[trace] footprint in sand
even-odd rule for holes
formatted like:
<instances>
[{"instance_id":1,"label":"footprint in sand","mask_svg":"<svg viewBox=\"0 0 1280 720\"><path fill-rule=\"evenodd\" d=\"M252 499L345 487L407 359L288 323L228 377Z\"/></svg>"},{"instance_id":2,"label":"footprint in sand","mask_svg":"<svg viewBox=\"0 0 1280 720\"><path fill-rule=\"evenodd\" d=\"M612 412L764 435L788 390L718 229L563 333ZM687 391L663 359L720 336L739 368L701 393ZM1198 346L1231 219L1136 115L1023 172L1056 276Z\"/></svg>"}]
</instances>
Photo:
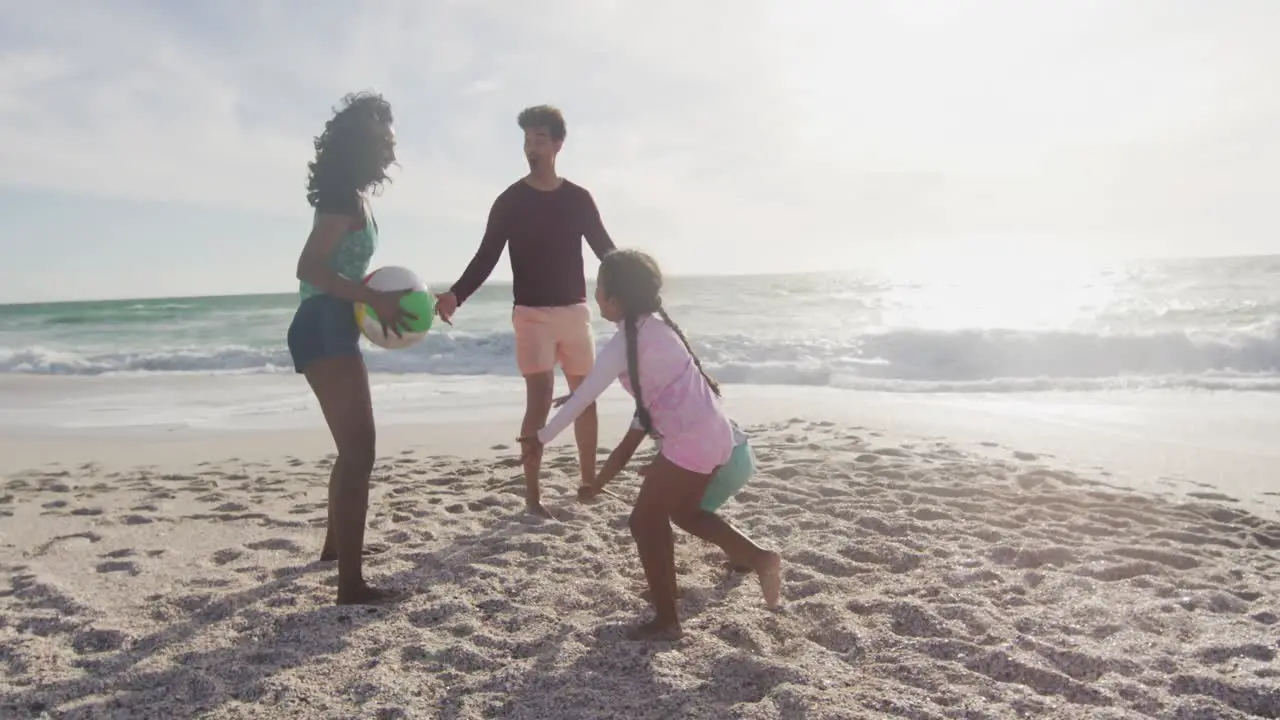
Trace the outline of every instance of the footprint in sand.
<instances>
[{"instance_id":1,"label":"footprint in sand","mask_svg":"<svg viewBox=\"0 0 1280 720\"><path fill-rule=\"evenodd\" d=\"M124 572L134 576L141 574L141 569L137 564L131 561L109 561L98 564L95 568L96 572L103 574Z\"/></svg>"},{"instance_id":2,"label":"footprint in sand","mask_svg":"<svg viewBox=\"0 0 1280 720\"><path fill-rule=\"evenodd\" d=\"M256 551L283 551L298 554L305 554L306 552L299 544L292 540L287 538L272 538L264 540L244 544L246 548Z\"/></svg>"},{"instance_id":3,"label":"footprint in sand","mask_svg":"<svg viewBox=\"0 0 1280 720\"><path fill-rule=\"evenodd\" d=\"M71 639L72 649L79 655L94 654L119 650L125 645L127 638L123 633L113 630L87 630L74 634Z\"/></svg>"},{"instance_id":4,"label":"footprint in sand","mask_svg":"<svg viewBox=\"0 0 1280 720\"><path fill-rule=\"evenodd\" d=\"M1238 499L1220 493L1212 492L1190 492L1186 495L1192 498L1209 501L1218 502L1224 502L1239 503Z\"/></svg>"},{"instance_id":5,"label":"footprint in sand","mask_svg":"<svg viewBox=\"0 0 1280 720\"><path fill-rule=\"evenodd\" d=\"M129 514L122 517L121 521L124 525L131 526L150 524L155 522L155 518L140 514Z\"/></svg>"},{"instance_id":6,"label":"footprint in sand","mask_svg":"<svg viewBox=\"0 0 1280 720\"><path fill-rule=\"evenodd\" d=\"M230 563L244 556L246 554L239 549L231 548L227 548L214 552L211 556L211 561L216 565L222 566Z\"/></svg>"}]
</instances>

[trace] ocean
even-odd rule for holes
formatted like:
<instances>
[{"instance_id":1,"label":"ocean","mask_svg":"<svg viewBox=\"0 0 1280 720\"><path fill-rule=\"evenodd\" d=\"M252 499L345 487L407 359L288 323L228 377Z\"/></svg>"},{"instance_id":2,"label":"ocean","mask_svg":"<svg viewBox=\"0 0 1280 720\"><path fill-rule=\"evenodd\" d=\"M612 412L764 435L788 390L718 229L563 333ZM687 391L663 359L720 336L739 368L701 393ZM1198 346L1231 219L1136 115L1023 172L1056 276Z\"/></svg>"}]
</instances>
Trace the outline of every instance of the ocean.
<instances>
[{"instance_id":1,"label":"ocean","mask_svg":"<svg viewBox=\"0 0 1280 720\"><path fill-rule=\"evenodd\" d=\"M1279 256L1136 262L1110 265L1022 267L994 258L976 260L964 269L952 265L907 271L667 279L667 310L685 329L706 367L724 383L819 386L894 392L1010 392L1160 387L1274 391L1280 388L1280 260ZM262 295L59 303L0 306L0 374L161 377L178 374L292 374L284 337L298 298L292 293ZM453 328L439 322L423 342L407 350L385 351L365 344L371 372L421 377L515 378L509 283L487 284L457 313ZM600 343L613 333L612 327L597 318L596 331Z\"/></svg>"}]
</instances>

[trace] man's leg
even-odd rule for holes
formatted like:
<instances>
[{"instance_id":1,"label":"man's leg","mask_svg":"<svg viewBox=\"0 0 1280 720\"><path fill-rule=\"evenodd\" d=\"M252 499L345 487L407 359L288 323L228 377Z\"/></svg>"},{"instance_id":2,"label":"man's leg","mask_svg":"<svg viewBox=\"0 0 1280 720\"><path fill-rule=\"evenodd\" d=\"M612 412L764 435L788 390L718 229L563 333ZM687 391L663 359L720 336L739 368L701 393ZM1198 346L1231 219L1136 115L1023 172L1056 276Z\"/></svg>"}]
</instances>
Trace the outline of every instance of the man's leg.
<instances>
[{"instance_id":1,"label":"man's leg","mask_svg":"<svg viewBox=\"0 0 1280 720\"><path fill-rule=\"evenodd\" d=\"M575 421L574 428L575 439L577 447L582 485L593 485L596 477L596 468L598 437L598 417L595 403L592 402ZM571 392L576 391L585 378L585 375L565 375Z\"/></svg>"},{"instance_id":2,"label":"man's leg","mask_svg":"<svg viewBox=\"0 0 1280 720\"><path fill-rule=\"evenodd\" d=\"M521 428L521 437L534 434L546 424L551 407L554 391L554 377L553 370L539 373L525 375L526 391L526 409ZM526 504L529 511L545 517L551 517L540 501L540 474L542 455L540 451L523 459L523 465L526 488Z\"/></svg>"},{"instance_id":3,"label":"man's leg","mask_svg":"<svg viewBox=\"0 0 1280 720\"><path fill-rule=\"evenodd\" d=\"M545 425L549 415L554 394L555 338L552 325L548 321L548 309L518 306L513 309L513 323L517 364L526 383L526 407L520 434L521 438L535 433ZM523 459L526 488L526 505L530 512L546 517L551 517L541 504L539 483L542 457L540 452Z\"/></svg>"},{"instance_id":4,"label":"man's leg","mask_svg":"<svg viewBox=\"0 0 1280 720\"><path fill-rule=\"evenodd\" d=\"M594 363L595 353L594 337L591 328L591 311L585 304L557 309L558 346L557 357L564 371L566 380L571 392L575 392L589 373ZM582 485L594 484L596 476L596 462L598 439L598 419L596 405L593 401L576 420L574 427Z\"/></svg>"}]
</instances>

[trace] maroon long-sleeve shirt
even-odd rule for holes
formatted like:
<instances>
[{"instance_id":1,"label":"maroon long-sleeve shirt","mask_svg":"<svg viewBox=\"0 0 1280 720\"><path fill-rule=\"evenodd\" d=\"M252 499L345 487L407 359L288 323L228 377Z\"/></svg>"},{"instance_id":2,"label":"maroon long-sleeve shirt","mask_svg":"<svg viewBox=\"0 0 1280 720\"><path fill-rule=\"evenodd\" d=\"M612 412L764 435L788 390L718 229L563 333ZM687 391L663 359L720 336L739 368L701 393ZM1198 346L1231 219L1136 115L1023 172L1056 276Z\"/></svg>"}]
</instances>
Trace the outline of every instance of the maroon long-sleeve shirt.
<instances>
[{"instance_id":1,"label":"maroon long-sleeve shirt","mask_svg":"<svg viewBox=\"0 0 1280 720\"><path fill-rule=\"evenodd\" d=\"M513 278L514 303L521 306L548 307L573 305L587 300L582 243L583 237L599 259L615 246L605 229L592 196L585 188L566 180L554 191L538 190L521 179L508 187L493 203L479 249L452 289L460 305L486 281L501 256L504 246L508 245Z\"/></svg>"}]
</instances>

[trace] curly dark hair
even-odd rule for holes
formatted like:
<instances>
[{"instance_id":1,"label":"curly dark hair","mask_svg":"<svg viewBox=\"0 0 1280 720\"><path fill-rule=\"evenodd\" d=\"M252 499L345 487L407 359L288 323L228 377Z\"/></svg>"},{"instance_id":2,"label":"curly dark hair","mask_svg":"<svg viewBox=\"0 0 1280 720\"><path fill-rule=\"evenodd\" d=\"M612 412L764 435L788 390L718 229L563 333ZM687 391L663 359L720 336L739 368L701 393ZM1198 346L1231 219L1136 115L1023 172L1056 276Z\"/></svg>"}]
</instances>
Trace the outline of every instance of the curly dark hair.
<instances>
[{"instance_id":1,"label":"curly dark hair","mask_svg":"<svg viewBox=\"0 0 1280 720\"><path fill-rule=\"evenodd\" d=\"M307 201L314 208L322 197L341 197L381 188L382 184L391 181L385 171L395 162L393 134L389 131L393 121L391 105L380 94L366 91L344 95L332 118L326 122L323 132L314 139L315 157L308 165Z\"/></svg>"},{"instance_id":2,"label":"curly dark hair","mask_svg":"<svg viewBox=\"0 0 1280 720\"><path fill-rule=\"evenodd\" d=\"M644 404L639 381L638 361L638 321L640 316L657 313L683 343L695 366L715 395L721 396L720 386L703 368L700 360L694 352L682 330L664 309L662 299L663 275L656 261L649 254L633 249L613 249L600 262L598 280L605 296L615 300L621 305L624 313L624 333L629 378L633 391L637 418L645 432L650 434L654 432L650 415Z\"/></svg>"}]
</instances>

